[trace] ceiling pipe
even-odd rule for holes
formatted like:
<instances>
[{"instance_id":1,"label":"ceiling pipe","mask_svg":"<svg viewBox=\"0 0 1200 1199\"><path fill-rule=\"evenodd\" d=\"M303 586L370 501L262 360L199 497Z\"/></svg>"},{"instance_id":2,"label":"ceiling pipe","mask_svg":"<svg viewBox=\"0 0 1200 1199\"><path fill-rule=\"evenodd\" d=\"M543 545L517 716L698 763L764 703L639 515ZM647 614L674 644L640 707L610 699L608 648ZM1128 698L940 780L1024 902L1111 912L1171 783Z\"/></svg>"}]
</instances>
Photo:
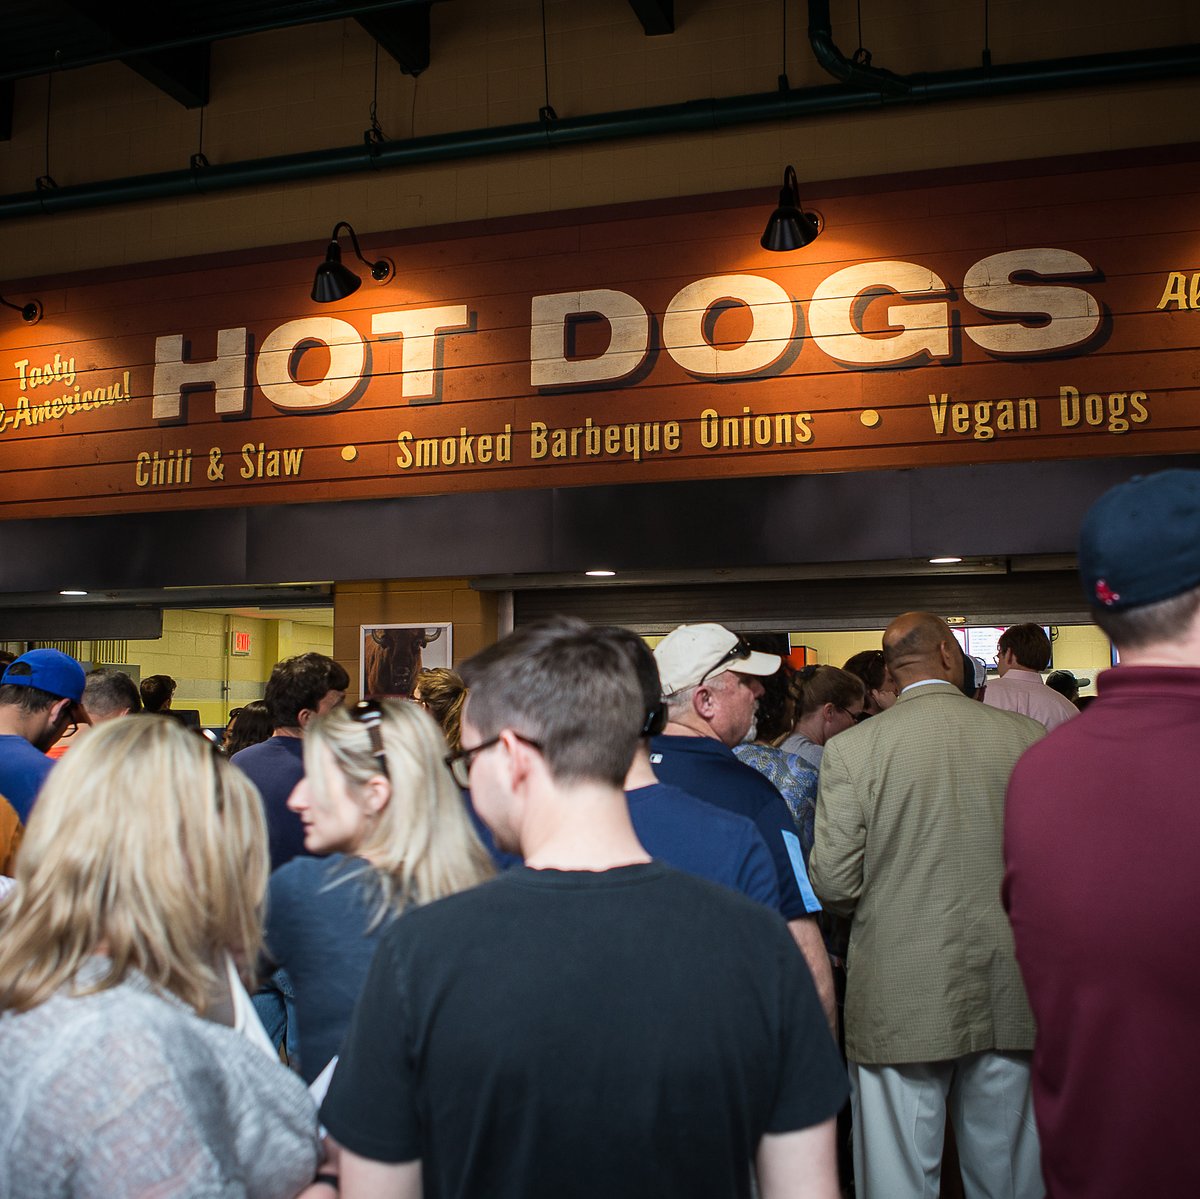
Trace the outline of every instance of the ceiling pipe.
<instances>
[{"instance_id":1,"label":"ceiling pipe","mask_svg":"<svg viewBox=\"0 0 1200 1199\"><path fill-rule=\"evenodd\" d=\"M809 15L808 34L811 47L816 60L826 71L844 84L891 96L906 96L912 89L907 80L889 71L847 58L833 41L829 0L809 0Z\"/></svg>"},{"instance_id":2,"label":"ceiling pipe","mask_svg":"<svg viewBox=\"0 0 1200 1199\"><path fill-rule=\"evenodd\" d=\"M402 168L477 157L607 141L702 132L751 124L889 107L1200 75L1200 44L1128 53L1106 54L978 69L907 76L908 94L895 95L831 85L705 100L558 119L550 124L540 121L390 142L355 145L259 159L0 196L0 221L142 202L373 170Z\"/></svg>"}]
</instances>

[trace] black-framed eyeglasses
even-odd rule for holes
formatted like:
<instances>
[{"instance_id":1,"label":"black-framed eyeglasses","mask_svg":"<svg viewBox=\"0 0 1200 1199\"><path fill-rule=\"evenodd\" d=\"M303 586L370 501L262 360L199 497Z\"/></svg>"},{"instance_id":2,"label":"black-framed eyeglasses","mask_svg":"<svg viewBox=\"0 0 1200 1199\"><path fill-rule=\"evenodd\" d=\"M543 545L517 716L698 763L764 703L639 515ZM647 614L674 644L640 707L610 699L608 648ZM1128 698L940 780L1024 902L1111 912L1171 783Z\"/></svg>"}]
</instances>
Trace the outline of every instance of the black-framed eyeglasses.
<instances>
[{"instance_id":1,"label":"black-framed eyeglasses","mask_svg":"<svg viewBox=\"0 0 1200 1199\"><path fill-rule=\"evenodd\" d=\"M857 713L851 711L844 706L838 705L839 710L843 711L847 715L856 723L860 723L871 715L865 709L861 710Z\"/></svg>"},{"instance_id":2,"label":"black-framed eyeglasses","mask_svg":"<svg viewBox=\"0 0 1200 1199\"><path fill-rule=\"evenodd\" d=\"M374 756L378 759L383 775L390 779L382 735L383 707L382 702L377 699L358 700L348 711L350 718L364 727L368 735Z\"/></svg>"},{"instance_id":3,"label":"black-framed eyeglasses","mask_svg":"<svg viewBox=\"0 0 1200 1199\"><path fill-rule=\"evenodd\" d=\"M753 650L743 637L738 637L733 647L725 654L708 670L703 674L698 682L697 686L705 681L711 676L732 662L748 660L752 656Z\"/></svg>"},{"instance_id":4,"label":"black-framed eyeglasses","mask_svg":"<svg viewBox=\"0 0 1200 1199\"><path fill-rule=\"evenodd\" d=\"M502 733L473 747L464 747L446 756L444 760L458 785L463 788L469 788L469 773L474 760L477 755L501 742L504 731L509 732L516 739L539 751L543 750L543 743L510 730L502 730Z\"/></svg>"}]
</instances>

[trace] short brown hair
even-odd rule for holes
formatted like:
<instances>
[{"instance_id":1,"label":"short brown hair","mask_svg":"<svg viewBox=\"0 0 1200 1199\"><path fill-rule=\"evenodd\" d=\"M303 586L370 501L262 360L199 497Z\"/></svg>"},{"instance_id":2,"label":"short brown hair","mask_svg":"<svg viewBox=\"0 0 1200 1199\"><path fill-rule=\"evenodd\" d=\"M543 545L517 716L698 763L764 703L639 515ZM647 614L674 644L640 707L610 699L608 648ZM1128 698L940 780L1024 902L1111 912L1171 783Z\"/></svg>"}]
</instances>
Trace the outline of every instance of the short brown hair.
<instances>
[{"instance_id":1,"label":"short brown hair","mask_svg":"<svg viewBox=\"0 0 1200 1199\"><path fill-rule=\"evenodd\" d=\"M23 712L34 714L46 711L63 698L35 687L16 684L0 685L0 706L10 706L19 708Z\"/></svg>"},{"instance_id":2,"label":"short brown hair","mask_svg":"<svg viewBox=\"0 0 1200 1199\"><path fill-rule=\"evenodd\" d=\"M1092 607L1092 620L1120 648L1136 649L1147 645L1176 640L1184 634L1200 609L1200 586L1161 601L1116 611L1105 607Z\"/></svg>"},{"instance_id":3,"label":"short brown hair","mask_svg":"<svg viewBox=\"0 0 1200 1199\"><path fill-rule=\"evenodd\" d=\"M266 686L264 699L276 728L299 728L299 712L307 709L315 712L324 696L330 691L345 691L349 685L349 677L344 667L328 656L313 651L281 661L275 665Z\"/></svg>"},{"instance_id":4,"label":"short brown hair","mask_svg":"<svg viewBox=\"0 0 1200 1199\"><path fill-rule=\"evenodd\" d=\"M997 645L998 655L1010 650L1020 666L1039 672L1046 669L1051 659L1051 642L1044 629L1039 625L1032 623L1025 623L1008 627L998 640Z\"/></svg>"},{"instance_id":5,"label":"short brown hair","mask_svg":"<svg viewBox=\"0 0 1200 1199\"><path fill-rule=\"evenodd\" d=\"M557 618L520 629L462 664L461 673L470 690L465 716L485 741L507 728L538 744L551 775L558 783L599 781L622 787L646 716L641 686L626 652L607 634L573 618Z\"/></svg>"},{"instance_id":6,"label":"short brown hair","mask_svg":"<svg viewBox=\"0 0 1200 1199\"><path fill-rule=\"evenodd\" d=\"M176 680L169 676L162 674L154 674L141 680L139 688L141 703L147 713L160 712L174 694L177 687Z\"/></svg>"}]
</instances>

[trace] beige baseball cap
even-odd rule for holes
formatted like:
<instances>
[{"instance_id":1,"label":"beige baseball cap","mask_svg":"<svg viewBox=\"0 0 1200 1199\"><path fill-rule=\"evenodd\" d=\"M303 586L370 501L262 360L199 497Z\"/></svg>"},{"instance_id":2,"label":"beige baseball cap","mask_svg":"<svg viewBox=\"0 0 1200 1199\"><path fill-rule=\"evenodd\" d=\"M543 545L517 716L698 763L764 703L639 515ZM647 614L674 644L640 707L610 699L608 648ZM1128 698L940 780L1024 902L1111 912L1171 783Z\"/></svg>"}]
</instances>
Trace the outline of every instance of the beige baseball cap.
<instances>
[{"instance_id":1,"label":"beige baseball cap","mask_svg":"<svg viewBox=\"0 0 1200 1199\"><path fill-rule=\"evenodd\" d=\"M661 640L653 652L658 667L663 697L672 695L726 670L757 676L769 676L779 670L782 661L779 655L753 651L741 637L719 624L705 623L679 626Z\"/></svg>"}]
</instances>

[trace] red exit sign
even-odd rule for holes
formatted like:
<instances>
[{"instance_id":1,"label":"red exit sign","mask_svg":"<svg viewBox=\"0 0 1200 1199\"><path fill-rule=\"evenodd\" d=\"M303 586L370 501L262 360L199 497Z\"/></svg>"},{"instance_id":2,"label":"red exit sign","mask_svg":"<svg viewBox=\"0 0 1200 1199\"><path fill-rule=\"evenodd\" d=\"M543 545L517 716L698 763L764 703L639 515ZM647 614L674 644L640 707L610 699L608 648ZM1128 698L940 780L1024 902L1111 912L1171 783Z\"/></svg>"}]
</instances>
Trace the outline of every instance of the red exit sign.
<instances>
[{"instance_id":1,"label":"red exit sign","mask_svg":"<svg viewBox=\"0 0 1200 1199\"><path fill-rule=\"evenodd\" d=\"M239 631L235 630L231 632L231 642L230 653L235 656L249 656L251 653L251 634L246 631Z\"/></svg>"}]
</instances>

